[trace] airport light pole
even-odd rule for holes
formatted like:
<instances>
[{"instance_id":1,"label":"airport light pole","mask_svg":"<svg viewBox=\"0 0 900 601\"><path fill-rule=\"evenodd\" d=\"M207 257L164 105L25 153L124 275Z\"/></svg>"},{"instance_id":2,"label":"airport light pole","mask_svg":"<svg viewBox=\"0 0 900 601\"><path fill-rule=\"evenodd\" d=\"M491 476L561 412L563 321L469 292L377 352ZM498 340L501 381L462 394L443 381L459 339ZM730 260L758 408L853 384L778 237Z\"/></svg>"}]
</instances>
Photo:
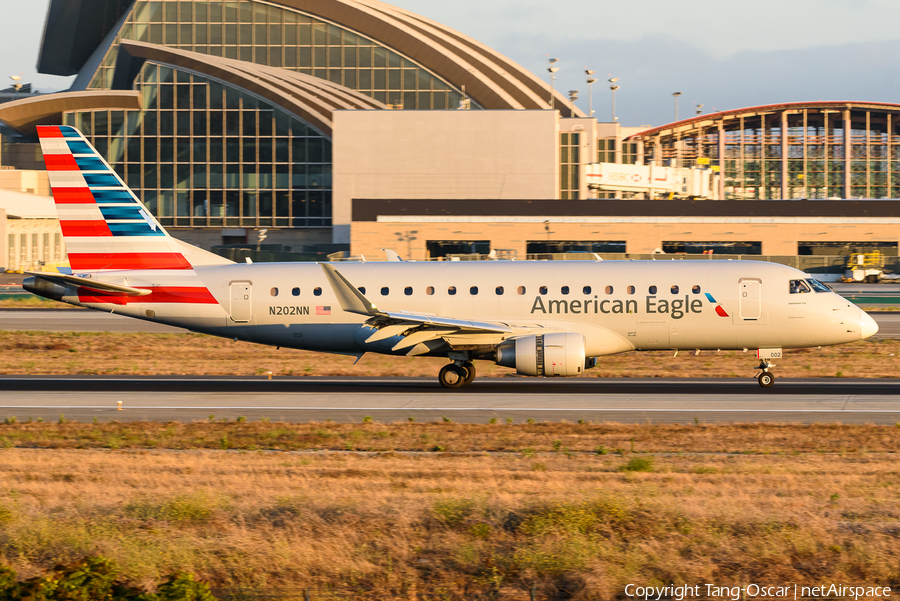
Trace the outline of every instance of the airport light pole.
<instances>
[{"instance_id":1,"label":"airport light pole","mask_svg":"<svg viewBox=\"0 0 900 601\"><path fill-rule=\"evenodd\" d=\"M587 77L586 83L587 82L589 89L589 117L593 118L594 114L592 98L592 86L597 80L591 76L596 72L593 70L585 69L585 73Z\"/></svg>"},{"instance_id":2,"label":"airport light pole","mask_svg":"<svg viewBox=\"0 0 900 601\"><path fill-rule=\"evenodd\" d=\"M612 84L614 84L610 86L611 94L611 110L612 122L617 122L616 111L616 92L621 86L615 85L619 78L615 78L609 78L608 81Z\"/></svg>"},{"instance_id":3,"label":"airport light pole","mask_svg":"<svg viewBox=\"0 0 900 601\"><path fill-rule=\"evenodd\" d=\"M696 106L696 115L698 115L702 114L702 110L705 105L697 103Z\"/></svg>"},{"instance_id":4,"label":"airport light pole","mask_svg":"<svg viewBox=\"0 0 900 601\"><path fill-rule=\"evenodd\" d=\"M549 105L551 109L555 109L554 87L554 83L556 79L556 74L559 70L559 67L553 66L560 60L556 58L549 58L548 61L550 66L547 69L550 74L551 84L551 88Z\"/></svg>"},{"instance_id":5,"label":"airport light pole","mask_svg":"<svg viewBox=\"0 0 900 601\"><path fill-rule=\"evenodd\" d=\"M682 92L676 92L672 94L674 101L674 121L677 122L679 115L679 98L682 94Z\"/></svg>"}]
</instances>

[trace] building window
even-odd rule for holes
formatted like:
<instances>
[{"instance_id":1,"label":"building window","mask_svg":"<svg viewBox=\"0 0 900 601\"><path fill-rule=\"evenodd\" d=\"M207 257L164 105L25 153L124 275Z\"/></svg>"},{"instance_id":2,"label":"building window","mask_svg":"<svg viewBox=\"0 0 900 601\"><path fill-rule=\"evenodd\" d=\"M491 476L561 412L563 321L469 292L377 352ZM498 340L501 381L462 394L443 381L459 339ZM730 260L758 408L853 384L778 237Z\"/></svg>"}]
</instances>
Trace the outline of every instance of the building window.
<instances>
[{"instance_id":1,"label":"building window","mask_svg":"<svg viewBox=\"0 0 900 601\"><path fill-rule=\"evenodd\" d=\"M490 240L461 241L457 240L444 241L438 240L426 240L426 249L428 257L432 258L449 257L456 255L474 255L472 254L486 255L490 253Z\"/></svg>"},{"instance_id":2,"label":"building window","mask_svg":"<svg viewBox=\"0 0 900 601\"><path fill-rule=\"evenodd\" d=\"M880 241L876 242L872 241L868 242L859 241L855 242L830 242L808 241L800 241L798 244L798 255L838 255L847 256L854 253L866 253L879 252L885 256L898 256L898 242L892 242Z\"/></svg>"},{"instance_id":3,"label":"building window","mask_svg":"<svg viewBox=\"0 0 900 601\"><path fill-rule=\"evenodd\" d=\"M627 142L622 144L621 164L636 164L638 161L638 143L631 143Z\"/></svg>"},{"instance_id":4,"label":"building window","mask_svg":"<svg viewBox=\"0 0 900 601\"><path fill-rule=\"evenodd\" d=\"M579 199L581 186L580 175L580 146L581 134L565 132L560 134L560 199Z\"/></svg>"},{"instance_id":5,"label":"building window","mask_svg":"<svg viewBox=\"0 0 900 601\"><path fill-rule=\"evenodd\" d=\"M664 241L662 245L663 252L671 254L701 254L760 255L762 249L760 241L740 242L724 242Z\"/></svg>"},{"instance_id":6,"label":"building window","mask_svg":"<svg viewBox=\"0 0 900 601\"><path fill-rule=\"evenodd\" d=\"M290 228L331 226L331 141L288 113L235 88L187 71L147 62L134 80L134 88L143 94L143 111L64 112L63 123L81 128L88 139L164 226L187 227L281 227Z\"/></svg>"},{"instance_id":7,"label":"building window","mask_svg":"<svg viewBox=\"0 0 900 601\"><path fill-rule=\"evenodd\" d=\"M411 109L458 109L462 95L448 83L416 64L374 41L339 26L289 8L272 6L261 2L241 2L240 7L230 2L181 2L176 12L174 2L138 0L126 17L124 26L103 59L89 86L89 88L111 88L120 40L127 39L171 46L215 56L254 62L310 75L353 89L396 108Z\"/></svg>"},{"instance_id":8,"label":"building window","mask_svg":"<svg viewBox=\"0 0 900 601\"><path fill-rule=\"evenodd\" d=\"M626 253L626 241L540 241L530 240L525 242L528 259L548 259L552 257L541 255L550 255L558 253ZM594 259L589 254L585 259Z\"/></svg>"},{"instance_id":9,"label":"building window","mask_svg":"<svg viewBox=\"0 0 900 601\"><path fill-rule=\"evenodd\" d=\"M613 137L609 139L599 139L597 143L598 149L598 155L597 162L602 163L615 163L616 145L616 141Z\"/></svg>"}]
</instances>

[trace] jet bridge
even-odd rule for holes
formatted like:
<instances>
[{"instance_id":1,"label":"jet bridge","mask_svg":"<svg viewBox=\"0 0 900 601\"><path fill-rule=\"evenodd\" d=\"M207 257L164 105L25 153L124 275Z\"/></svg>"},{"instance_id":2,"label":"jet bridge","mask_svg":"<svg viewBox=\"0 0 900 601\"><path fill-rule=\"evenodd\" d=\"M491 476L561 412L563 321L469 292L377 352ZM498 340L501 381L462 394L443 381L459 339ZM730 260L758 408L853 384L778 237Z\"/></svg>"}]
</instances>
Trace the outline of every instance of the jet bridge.
<instances>
[{"instance_id":1,"label":"jet bridge","mask_svg":"<svg viewBox=\"0 0 900 601\"><path fill-rule=\"evenodd\" d=\"M712 169L699 167L689 168L679 168L654 165L640 165L609 163L593 163L586 166L587 187L592 190L646 193L650 199L666 198L689 199L718 199L718 173Z\"/></svg>"}]
</instances>

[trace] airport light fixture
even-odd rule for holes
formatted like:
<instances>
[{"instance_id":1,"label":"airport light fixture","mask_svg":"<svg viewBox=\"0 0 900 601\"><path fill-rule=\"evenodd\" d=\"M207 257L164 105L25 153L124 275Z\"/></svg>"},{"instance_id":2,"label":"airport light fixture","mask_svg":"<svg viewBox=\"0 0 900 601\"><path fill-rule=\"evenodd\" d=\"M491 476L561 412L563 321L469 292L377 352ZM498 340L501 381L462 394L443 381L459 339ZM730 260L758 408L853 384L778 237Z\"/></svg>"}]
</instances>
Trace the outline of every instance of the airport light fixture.
<instances>
[{"instance_id":1,"label":"airport light fixture","mask_svg":"<svg viewBox=\"0 0 900 601\"><path fill-rule=\"evenodd\" d=\"M672 95L674 99L674 121L677 122L679 117L679 98L682 94L682 92L674 92Z\"/></svg>"},{"instance_id":2,"label":"airport light fixture","mask_svg":"<svg viewBox=\"0 0 900 601\"><path fill-rule=\"evenodd\" d=\"M611 110L612 122L617 122L616 109L616 91L621 88L619 85L615 85L620 79L616 77L612 77L607 80L613 85L610 86L611 94Z\"/></svg>"},{"instance_id":3,"label":"airport light fixture","mask_svg":"<svg viewBox=\"0 0 900 601\"><path fill-rule=\"evenodd\" d=\"M548 60L549 66L547 70L550 74L551 84L551 88L549 105L551 109L555 109L554 87L554 83L556 79L556 74L560 68L555 66L559 59L555 58L549 58Z\"/></svg>"},{"instance_id":4,"label":"airport light fixture","mask_svg":"<svg viewBox=\"0 0 900 601\"><path fill-rule=\"evenodd\" d=\"M12 75L8 77L14 82L13 87L16 100L17 99L18 91L24 86L18 82L22 79L20 75Z\"/></svg>"},{"instance_id":5,"label":"airport light fixture","mask_svg":"<svg viewBox=\"0 0 900 601\"><path fill-rule=\"evenodd\" d=\"M585 69L585 73L587 76L586 82L587 82L589 89L589 117L594 117L594 111L592 105L592 86L597 80L591 76L596 72L593 70Z\"/></svg>"},{"instance_id":6,"label":"airport light fixture","mask_svg":"<svg viewBox=\"0 0 900 601\"><path fill-rule=\"evenodd\" d=\"M703 104L696 103L696 115L698 115L702 114L702 110L705 105Z\"/></svg>"}]
</instances>

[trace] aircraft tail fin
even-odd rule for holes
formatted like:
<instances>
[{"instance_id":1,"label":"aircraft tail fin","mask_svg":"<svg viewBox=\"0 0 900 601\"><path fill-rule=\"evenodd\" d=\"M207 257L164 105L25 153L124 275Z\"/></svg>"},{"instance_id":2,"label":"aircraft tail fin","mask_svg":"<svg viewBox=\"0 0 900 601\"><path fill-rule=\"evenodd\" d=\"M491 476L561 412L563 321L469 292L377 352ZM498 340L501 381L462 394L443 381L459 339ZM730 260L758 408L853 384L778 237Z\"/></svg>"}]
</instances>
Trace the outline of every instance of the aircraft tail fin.
<instances>
[{"instance_id":1,"label":"aircraft tail fin","mask_svg":"<svg viewBox=\"0 0 900 601\"><path fill-rule=\"evenodd\" d=\"M193 266L186 254L197 264L231 263L227 260L172 238L110 166L76 128L68 126L37 126L38 133L72 271L131 270L149 269L158 270L190 270Z\"/></svg>"}]
</instances>

